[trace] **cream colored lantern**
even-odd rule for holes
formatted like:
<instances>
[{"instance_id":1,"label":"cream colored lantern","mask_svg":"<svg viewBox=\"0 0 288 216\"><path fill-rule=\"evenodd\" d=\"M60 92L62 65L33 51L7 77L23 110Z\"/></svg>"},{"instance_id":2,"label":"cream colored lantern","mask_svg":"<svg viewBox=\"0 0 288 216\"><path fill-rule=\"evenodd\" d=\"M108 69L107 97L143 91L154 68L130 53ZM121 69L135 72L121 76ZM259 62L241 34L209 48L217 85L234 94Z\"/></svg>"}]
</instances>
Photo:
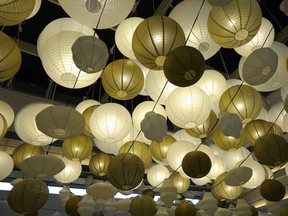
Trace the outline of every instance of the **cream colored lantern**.
<instances>
[{"instance_id":1,"label":"cream colored lantern","mask_svg":"<svg viewBox=\"0 0 288 216\"><path fill-rule=\"evenodd\" d=\"M13 169L14 165L14 163L12 157L7 153L3 151L0 151L0 158L1 162L0 166L1 170L0 176L0 180L2 180L9 176Z\"/></svg>"},{"instance_id":2,"label":"cream colored lantern","mask_svg":"<svg viewBox=\"0 0 288 216\"><path fill-rule=\"evenodd\" d=\"M37 14L40 9L42 2L42 0L35 0L35 4L32 11L28 17L26 18L29 19L33 17Z\"/></svg>"},{"instance_id":3,"label":"cream colored lantern","mask_svg":"<svg viewBox=\"0 0 288 216\"><path fill-rule=\"evenodd\" d=\"M97 105L101 105L101 103L95 100L91 99L86 99L88 100L84 100L78 104L77 105L75 108L75 110L76 110L80 113L82 114L86 109L92 106Z\"/></svg>"},{"instance_id":4,"label":"cream colored lantern","mask_svg":"<svg viewBox=\"0 0 288 216\"><path fill-rule=\"evenodd\" d=\"M163 165L155 165L151 167L150 167L147 172L147 179L150 184L154 187L161 187L164 180L165 179L169 177L170 173L168 169Z\"/></svg>"},{"instance_id":5,"label":"cream colored lantern","mask_svg":"<svg viewBox=\"0 0 288 216\"><path fill-rule=\"evenodd\" d=\"M80 162L78 161L72 161L64 157L61 158L64 163L65 163L65 167L61 172L56 175L54 175L55 180L61 183L66 184L70 183L76 180L80 175L82 171L82 167Z\"/></svg>"},{"instance_id":6,"label":"cream colored lantern","mask_svg":"<svg viewBox=\"0 0 288 216\"><path fill-rule=\"evenodd\" d=\"M8 129L11 126L14 120L15 116L13 108L8 103L4 101L0 100L0 108L1 106L0 114L5 118L7 125Z\"/></svg>"},{"instance_id":7,"label":"cream colored lantern","mask_svg":"<svg viewBox=\"0 0 288 216\"><path fill-rule=\"evenodd\" d=\"M234 168L238 162L243 160L247 158L248 159L252 159L252 155L251 157L250 152L247 148L243 147L240 147L239 149L232 151L223 151L222 158L226 166L226 170L228 171Z\"/></svg>"}]
</instances>

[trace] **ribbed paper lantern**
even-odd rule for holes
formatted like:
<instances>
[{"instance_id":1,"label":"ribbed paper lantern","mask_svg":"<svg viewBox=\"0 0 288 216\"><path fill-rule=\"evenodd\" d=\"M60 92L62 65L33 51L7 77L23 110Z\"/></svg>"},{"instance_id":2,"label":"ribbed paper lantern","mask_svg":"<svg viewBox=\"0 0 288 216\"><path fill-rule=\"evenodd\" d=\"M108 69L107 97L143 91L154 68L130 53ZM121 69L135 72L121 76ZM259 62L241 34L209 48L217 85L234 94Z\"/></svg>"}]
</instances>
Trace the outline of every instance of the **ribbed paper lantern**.
<instances>
[{"instance_id":1,"label":"ribbed paper lantern","mask_svg":"<svg viewBox=\"0 0 288 216\"><path fill-rule=\"evenodd\" d=\"M42 0L35 0L35 4L32 11L28 17L26 18L29 19L33 17L37 14L40 9L42 2Z\"/></svg>"},{"instance_id":2,"label":"ribbed paper lantern","mask_svg":"<svg viewBox=\"0 0 288 216\"><path fill-rule=\"evenodd\" d=\"M240 167L236 167L231 170L226 174L224 179L225 183L226 184L230 186L240 186L244 184L249 181L249 180L252 176L252 169L248 167L242 166Z\"/></svg>"},{"instance_id":3,"label":"ribbed paper lantern","mask_svg":"<svg viewBox=\"0 0 288 216\"><path fill-rule=\"evenodd\" d=\"M147 172L147 179L150 185L152 185L154 187L161 187L164 180L165 179L169 177L170 173L168 169L163 165L155 165L151 167L150 167Z\"/></svg>"},{"instance_id":4,"label":"ribbed paper lantern","mask_svg":"<svg viewBox=\"0 0 288 216\"><path fill-rule=\"evenodd\" d=\"M189 215L190 216L195 216L197 215L196 212L195 208L193 204L188 202L185 200L184 200L179 203L181 204L178 204L175 210L175 216L185 216Z\"/></svg>"},{"instance_id":5,"label":"ribbed paper lantern","mask_svg":"<svg viewBox=\"0 0 288 216\"><path fill-rule=\"evenodd\" d=\"M132 199L129 212L130 212L132 216L153 216L157 212L156 207L156 205L154 201L150 196L146 195L141 195L143 196L138 196Z\"/></svg>"},{"instance_id":6,"label":"ribbed paper lantern","mask_svg":"<svg viewBox=\"0 0 288 216\"><path fill-rule=\"evenodd\" d=\"M35 155L25 159L20 165L21 170L26 176L31 177L42 178L55 175L62 171L65 167L65 163L62 160L55 156L49 155Z\"/></svg>"},{"instance_id":7,"label":"ribbed paper lantern","mask_svg":"<svg viewBox=\"0 0 288 216\"><path fill-rule=\"evenodd\" d=\"M39 113L40 112L46 108L52 106L51 104L46 103L34 102L36 103L31 103L25 106L19 110L15 118L14 124L15 130L18 136L25 142L30 143L34 145L42 146L50 144L56 140L40 131L37 126L36 123L36 117ZM25 122L25 124L22 123Z\"/></svg>"},{"instance_id":8,"label":"ribbed paper lantern","mask_svg":"<svg viewBox=\"0 0 288 216\"><path fill-rule=\"evenodd\" d=\"M100 71L104 68L107 63L108 57L109 57L108 50L108 49L105 43L101 40L93 36L82 36L77 39L72 46L72 50L73 60L76 66L81 70L86 72L87 73L95 73Z\"/></svg>"},{"instance_id":9,"label":"ribbed paper lantern","mask_svg":"<svg viewBox=\"0 0 288 216\"><path fill-rule=\"evenodd\" d=\"M192 128L201 124L208 118L211 110L210 104L211 105L209 97L204 91L199 88L195 86L190 87L180 88L175 89L169 96L166 102L166 109L168 118L170 119L172 123L181 128Z\"/></svg>"},{"instance_id":10,"label":"ribbed paper lantern","mask_svg":"<svg viewBox=\"0 0 288 216\"><path fill-rule=\"evenodd\" d=\"M206 176L205 177L199 178L191 178L191 181L196 185L201 186L205 185L209 183L211 183L211 179ZM182 175L181 172L180 174Z\"/></svg>"},{"instance_id":11,"label":"ribbed paper lantern","mask_svg":"<svg viewBox=\"0 0 288 216\"><path fill-rule=\"evenodd\" d=\"M99 139L104 141L110 143L118 142L126 136L127 136L131 129L132 123L131 116L127 109L121 105L114 103L107 103L98 107L92 114L90 118L90 128L93 135Z\"/></svg>"},{"instance_id":12,"label":"ribbed paper lantern","mask_svg":"<svg viewBox=\"0 0 288 216\"><path fill-rule=\"evenodd\" d=\"M181 87L185 87L190 86L196 83L202 76L204 72L205 68L205 63L203 55L196 49L192 47L188 46L181 46L174 49L167 54L163 67L165 75L169 82L177 86Z\"/></svg>"},{"instance_id":13,"label":"ribbed paper lantern","mask_svg":"<svg viewBox=\"0 0 288 216\"><path fill-rule=\"evenodd\" d=\"M281 101L275 104L275 102L271 107L268 112L267 119L267 120L271 122L275 122L278 126L280 126L284 133L286 131L284 127L284 118L286 114L286 110L285 112L283 101Z\"/></svg>"},{"instance_id":14,"label":"ribbed paper lantern","mask_svg":"<svg viewBox=\"0 0 288 216\"><path fill-rule=\"evenodd\" d=\"M207 175L209 172L211 168L211 161L208 155L203 152L199 151L193 151L186 154L182 161L182 168L185 174L192 178L201 178Z\"/></svg>"},{"instance_id":15,"label":"ribbed paper lantern","mask_svg":"<svg viewBox=\"0 0 288 216\"><path fill-rule=\"evenodd\" d=\"M232 0L207 0L210 5L215 6L224 6L229 4Z\"/></svg>"},{"instance_id":16,"label":"ribbed paper lantern","mask_svg":"<svg viewBox=\"0 0 288 216\"><path fill-rule=\"evenodd\" d=\"M11 126L14 120L15 115L14 112L13 108L8 103L4 101L0 100L0 108L1 106L0 114L5 118L7 125L8 129Z\"/></svg>"},{"instance_id":17,"label":"ribbed paper lantern","mask_svg":"<svg viewBox=\"0 0 288 216\"><path fill-rule=\"evenodd\" d=\"M153 157L160 161L165 162L167 161L167 152L169 148L176 140L175 138L174 138L170 135L166 134L162 139L162 141L158 143L157 141L152 141L149 147L150 149L150 151Z\"/></svg>"},{"instance_id":18,"label":"ribbed paper lantern","mask_svg":"<svg viewBox=\"0 0 288 216\"><path fill-rule=\"evenodd\" d=\"M259 162L268 166L278 166L284 164L288 161L288 143L285 139L284 137L274 134L266 134L257 139L254 145L254 153Z\"/></svg>"},{"instance_id":19,"label":"ribbed paper lantern","mask_svg":"<svg viewBox=\"0 0 288 216\"><path fill-rule=\"evenodd\" d=\"M36 212L44 206L48 199L49 195L49 190L47 185L45 182L38 180L32 180L24 179L15 185L10 192L7 199L9 205L11 209L16 212L22 214L34 212Z\"/></svg>"},{"instance_id":20,"label":"ribbed paper lantern","mask_svg":"<svg viewBox=\"0 0 288 216\"><path fill-rule=\"evenodd\" d=\"M102 152L96 154L91 158L89 162L89 166L90 172L97 176L105 176L106 174L110 163L111 157L110 155Z\"/></svg>"},{"instance_id":21,"label":"ribbed paper lantern","mask_svg":"<svg viewBox=\"0 0 288 216\"><path fill-rule=\"evenodd\" d=\"M73 137L80 134L84 131L85 124L85 120L83 116L77 111L71 108L63 106L51 106L46 108L39 112L36 116L36 124L39 130L45 134L51 137L61 139L65 139Z\"/></svg>"},{"instance_id":22,"label":"ribbed paper lantern","mask_svg":"<svg viewBox=\"0 0 288 216\"><path fill-rule=\"evenodd\" d=\"M187 39L186 45L193 47L199 50L202 54L205 59L208 59L217 53L220 48L220 46L213 41L208 31L207 26L207 22L210 11L212 7L206 1L202 6L202 2L195 0L191 0L189 1L185 1L181 2L174 7L169 15L169 17L173 18L175 21L179 23L183 30Z\"/></svg>"},{"instance_id":23,"label":"ribbed paper lantern","mask_svg":"<svg viewBox=\"0 0 288 216\"><path fill-rule=\"evenodd\" d=\"M61 157L62 161L65 163L65 167L61 172L56 175L54 175L54 177L57 181L61 183L66 184L70 183L74 181L80 176L82 169L81 163L77 161L72 161L64 157Z\"/></svg>"},{"instance_id":24,"label":"ribbed paper lantern","mask_svg":"<svg viewBox=\"0 0 288 216\"><path fill-rule=\"evenodd\" d=\"M152 161L152 157L151 153L148 148L144 143L137 141L130 141L121 146L121 147L118 152L118 154L127 153L131 153L137 155L142 161L146 170L148 168L151 166Z\"/></svg>"},{"instance_id":25,"label":"ribbed paper lantern","mask_svg":"<svg viewBox=\"0 0 288 216\"><path fill-rule=\"evenodd\" d=\"M240 147L239 149L232 151L223 151L223 155L222 153L221 156L226 166L226 170L228 171L234 168L238 162L243 160L247 158L248 159L252 159L252 155L251 157L250 152L247 148L243 147Z\"/></svg>"},{"instance_id":26,"label":"ribbed paper lantern","mask_svg":"<svg viewBox=\"0 0 288 216\"><path fill-rule=\"evenodd\" d=\"M201 144L202 140L200 138L196 138L192 136L191 136L187 133L185 129L181 129L179 130L172 134L172 135L177 141L184 140L182 141L187 141L193 143L194 145L198 145Z\"/></svg>"},{"instance_id":27,"label":"ribbed paper lantern","mask_svg":"<svg viewBox=\"0 0 288 216\"><path fill-rule=\"evenodd\" d=\"M99 107L101 105L95 105L91 106L84 110L84 112L82 114L85 119L85 128L84 132L86 136L87 135L89 137L94 137L91 131L90 126L90 118L95 109Z\"/></svg>"},{"instance_id":28,"label":"ribbed paper lantern","mask_svg":"<svg viewBox=\"0 0 288 216\"><path fill-rule=\"evenodd\" d=\"M259 119L255 119L247 124L244 128L244 132L245 140L249 142L249 144L254 145L257 140L264 135L269 134L276 134L281 136L283 135L283 131L282 130L277 124L272 124L274 123L263 120Z\"/></svg>"},{"instance_id":29,"label":"ribbed paper lantern","mask_svg":"<svg viewBox=\"0 0 288 216\"><path fill-rule=\"evenodd\" d=\"M8 129L7 126L7 122L3 115L1 113L0 115L0 140L4 137Z\"/></svg>"},{"instance_id":30,"label":"ribbed paper lantern","mask_svg":"<svg viewBox=\"0 0 288 216\"><path fill-rule=\"evenodd\" d=\"M69 16L81 23L92 28L104 29L113 27L117 25L127 17L131 11L134 5L135 0L120 0L122 1L114 0L106 0L108 1L100 0L96 1L94 0L86 3L86 1L70 0L59 0L60 5ZM93 5L97 5L94 9ZM101 20L98 25L98 20Z\"/></svg>"},{"instance_id":31,"label":"ribbed paper lantern","mask_svg":"<svg viewBox=\"0 0 288 216\"><path fill-rule=\"evenodd\" d=\"M1 171L0 176L0 180L2 180L9 176L13 169L14 165L14 163L12 157L7 153L3 151L0 151L0 158L1 162L0 167Z\"/></svg>"},{"instance_id":32,"label":"ribbed paper lantern","mask_svg":"<svg viewBox=\"0 0 288 216\"><path fill-rule=\"evenodd\" d=\"M117 27L115 34L115 42L117 47L122 54L131 59L136 59L132 49L132 42L133 34L137 27L144 19L139 17L129 17L120 23Z\"/></svg>"},{"instance_id":33,"label":"ribbed paper lantern","mask_svg":"<svg viewBox=\"0 0 288 216\"><path fill-rule=\"evenodd\" d=\"M251 41L244 45L236 48L235 49L236 52L245 57L248 57L253 51L262 47L270 47L271 45L274 40L275 32L274 28L271 22L267 19L263 17L262 16L262 20L260 28L256 35L255 35Z\"/></svg>"},{"instance_id":34,"label":"ribbed paper lantern","mask_svg":"<svg viewBox=\"0 0 288 216\"><path fill-rule=\"evenodd\" d=\"M140 68L143 74L144 78L144 84L140 92L139 91L139 95L145 96L149 96L148 95L146 87L147 82L146 81L147 76L149 69L140 63L138 60L134 59L129 59L132 61L137 64Z\"/></svg>"},{"instance_id":35,"label":"ribbed paper lantern","mask_svg":"<svg viewBox=\"0 0 288 216\"><path fill-rule=\"evenodd\" d=\"M234 113L238 115L242 121L242 123L247 123L258 116L261 112L263 103L261 95L252 87L245 85L236 85L226 90L222 95L220 99L219 106L220 111L226 111L230 113ZM232 99L232 104L231 102Z\"/></svg>"},{"instance_id":36,"label":"ribbed paper lantern","mask_svg":"<svg viewBox=\"0 0 288 216\"><path fill-rule=\"evenodd\" d=\"M262 17L261 9L257 1L251 0L234 0L227 5L220 7L213 7L210 12L208 19L208 30L213 40L218 44L223 47L228 48L233 48L241 46L249 42L257 33L261 25ZM249 11L249 13L246 12Z\"/></svg>"},{"instance_id":37,"label":"ribbed paper lantern","mask_svg":"<svg viewBox=\"0 0 288 216\"><path fill-rule=\"evenodd\" d=\"M1 69L0 74L0 82L2 82L11 78L12 77L19 71L22 61L21 53L19 48L17 44L7 35L1 31L0 34L0 51L0 65ZM2 9L0 4L0 14L2 13L1 9ZM0 22L1 24L1 18L3 18L1 15ZM22 0L23 4L25 2Z\"/></svg>"},{"instance_id":38,"label":"ribbed paper lantern","mask_svg":"<svg viewBox=\"0 0 288 216\"><path fill-rule=\"evenodd\" d=\"M27 19L33 10L35 4L35 0L7 0L0 3L0 26L10 26L18 24Z\"/></svg>"},{"instance_id":39,"label":"ribbed paper lantern","mask_svg":"<svg viewBox=\"0 0 288 216\"><path fill-rule=\"evenodd\" d=\"M82 200L82 196L72 196L72 197L68 199L65 205L65 211L68 215L79 216L81 215L78 213L78 203Z\"/></svg>"},{"instance_id":40,"label":"ribbed paper lantern","mask_svg":"<svg viewBox=\"0 0 288 216\"><path fill-rule=\"evenodd\" d=\"M101 105L101 103L95 100L91 99L86 99L88 100L84 100L78 104L77 105L75 108L75 111L76 109L79 113L83 114L84 111L90 107L96 105Z\"/></svg>"},{"instance_id":41,"label":"ribbed paper lantern","mask_svg":"<svg viewBox=\"0 0 288 216\"><path fill-rule=\"evenodd\" d=\"M183 31L179 24L171 18L164 16L155 15L146 19L139 24L136 29L133 35L132 43L132 47L134 54L138 61L149 69L160 70L162 69L167 54L172 50L180 46L184 45L185 41L185 36Z\"/></svg>"},{"instance_id":42,"label":"ribbed paper lantern","mask_svg":"<svg viewBox=\"0 0 288 216\"><path fill-rule=\"evenodd\" d=\"M281 201L284 197L286 192L286 190L284 186L280 181L273 179L265 179L260 186L260 193L263 198L271 202L277 202Z\"/></svg>"},{"instance_id":43,"label":"ribbed paper lantern","mask_svg":"<svg viewBox=\"0 0 288 216\"><path fill-rule=\"evenodd\" d=\"M145 169L142 160L136 155L129 153L123 153L118 155L111 159L108 169L107 176L110 183L115 187L120 190L130 190L134 188L139 185L143 178Z\"/></svg>"},{"instance_id":44,"label":"ribbed paper lantern","mask_svg":"<svg viewBox=\"0 0 288 216\"><path fill-rule=\"evenodd\" d=\"M89 157L93 149L93 145L91 140L92 139L84 135L79 135L69 139L65 139L62 145L62 151L64 156L69 159L75 161L83 160Z\"/></svg>"},{"instance_id":45,"label":"ribbed paper lantern","mask_svg":"<svg viewBox=\"0 0 288 216\"><path fill-rule=\"evenodd\" d=\"M186 178L182 176L177 172L172 175L173 185L174 183L174 185L177 189L177 193L183 193L187 191L189 189L190 185L190 179L188 178Z\"/></svg>"},{"instance_id":46,"label":"ribbed paper lantern","mask_svg":"<svg viewBox=\"0 0 288 216\"><path fill-rule=\"evenodd\" d=\"M208 178L212 179L216 179L218 175L219 176L222 173L226 171L226 165L220 156L215 155L214 157L214 161L208 174L207 175Z\"/></svg>"},{"instance_id":47,"label":"ribbed paper lantern","mask_svg":"<svg viewBox=\"0 0 288 216\"><path fill-rule=\"evenodd\" d=\"M111 183L107 182L98 182L89 186L86 190L88 195L92 196L95 201L99 200L101 199L106 201L112 198L116 195L118 191Z\"/></svg>"},{"instance_id":48,"label":"ribbed paper lantern","mask_svg":"<svg viewBox=\"0 0 288 216\"><path fill-rule=\"evenodd\" d=\"M233 113L229 113L225 111L223 111L218 114L219 118L219 120L217 126L218 130L224 134L226 136L230 136L234 137L238 139L241 137L242 128L242 124L240 119L238 115Z\"/></svg>"},{"instance_id":49,"label":"ribbed paper lantern","mask_svg":"<svg viewBox=\"0 0 288 216\"><path fill-rule=\"evenodd\" d=\"M15 148L12 154L12 157L14 162L14 166L18 168L20 168L20 164L26 159L35 155L42 155L45 153L43 148L41 146L37 146L26 143L23 143Z\"/></svg>"},{"instance_id":50,"label":"ribbed paper lantern","mask_svg":"<svg viewBox=\"0 0 288 216\"><path fill-rule=\"evenodd\" d=\"M106 66L101 77L102 83L105 91L112 97L119 100L128 100L133 98L137 96L142 89L144 84L144 77L140 67L132 61L125 59L119 59L121 60L116 60L112 62ZM113 80L113 82L110 81Z\"/></svg>"}]
</instances>

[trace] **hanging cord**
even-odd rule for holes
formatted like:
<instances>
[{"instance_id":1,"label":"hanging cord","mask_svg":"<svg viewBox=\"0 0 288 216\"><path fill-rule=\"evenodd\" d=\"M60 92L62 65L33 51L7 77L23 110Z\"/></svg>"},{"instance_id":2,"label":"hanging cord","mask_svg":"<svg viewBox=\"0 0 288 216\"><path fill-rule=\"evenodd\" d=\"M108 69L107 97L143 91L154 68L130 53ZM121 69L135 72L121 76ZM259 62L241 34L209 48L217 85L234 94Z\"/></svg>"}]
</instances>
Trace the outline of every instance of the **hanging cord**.
<instances>
[{"instance_id":1,"label":"hanging cord","mask_svg":"<svg viewBox=\"0 0 288 216\"><path fill-rule=\"evenodd\" d=\"M103 13L106 6L107 0L105 0L102 10L101 10L99 18L95 27L93 36L97 35L96 34L96 30L99 26Z\"/></svg>"}]
</instances>

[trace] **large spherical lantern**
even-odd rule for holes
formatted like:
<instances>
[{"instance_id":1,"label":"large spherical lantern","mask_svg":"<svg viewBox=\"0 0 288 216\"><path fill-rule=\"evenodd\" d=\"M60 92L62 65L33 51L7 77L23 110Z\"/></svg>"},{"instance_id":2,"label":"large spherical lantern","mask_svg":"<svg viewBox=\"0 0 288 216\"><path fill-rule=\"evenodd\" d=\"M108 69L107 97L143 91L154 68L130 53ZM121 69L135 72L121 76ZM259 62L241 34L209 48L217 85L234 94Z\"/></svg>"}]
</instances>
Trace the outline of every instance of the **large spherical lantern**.
<instances>
[{"instance_id":1,"label":"large spherical lantern","mask_svg":"<svg viewBox=\"0 0 288 216\"><path fill-rule=\"evenodd\" d=\"M183 31L179 24L171 18L164 16L155 15L148 18L141 22L137 27L133 35L132 43L132 47L134 54L139 62L145 66L150 69L158 70L162 69L167 54L172 50L180 46L184 45L185 41L185 36Z\"/></svg>"},{"instance_id":2,"label":"large spherical lantern","mask_svg":"<svg viewBox=\"0 0 288 216\"><path fill-rule=\"evenodd\" d=\"M13 169L14 165L14 163L12 157L7 153L3 151L0 151L0 158L1 162L0 167L1 169L0 180L2 180L9 176Z\"/></svg>"},{"instance_id":3,"label":"large spherical lantern","mask_svg":"<svg viewBox=\"0 0 288 216\"><path fill-rule=\"evenodd\" d=\"M66 184L70 183L74 181L80 176L82 169L81 163L78 161L72 161L64 157L61 157L62 161L65 163L65 167L61 172L56 175L54 175L55 180L61 183Z\"/></svg>"},{"instance_id":4,"label":"large spherical lantern","mask_svg":"<svg viewBox=\"0 0 288 216\"><path fill-rule=\"evenodd\" d=\"M124 190L125 191L130 190L138 186L142 180L144 176L144 172L145 170L144 165L141 159L136 155L129 153L123 153L118 155L111 159L108 169L107 176L110 183L115 187L120 190Z\"/></svg>"},{"instance_id":5,"label":"large spherical lantern","mask_svg":"<svg viewBox=\"0 0 288 216\"><path fill-rule=\"evenodd\" d=\"M47 185L44 181L36 180L24 179L16 184L12 189L9 194L7 200L10 207L16 212L22 214L36 212L44 206L48 199L49 195L49 190Z\"/></svg>"},{"instance_id":6,"label":"large spherical lantern","mask_svg":"<svg viewBox=\"0 0 288 216\"><path fill-rule=\"evenodd\" d=\"M285 111L283 102L281 100L280 102L273 104L270 108L268 112L267 119L267 120L271 122L275 122L278 126L280 126L283 131L283 132L287 132L286 131L284 127L284 118L287 112Z\"/></svg>"},{"instance_id":7,"label":"large spherical lantern","mask_svg":"<svg viewBox=\"0 0 288 216\"><path fill-rule=\"evenodd\" d=\"M7 80L14 76L19 70L21 65L22 59L21 53L19 48L17 44L7 35L1 31L0 34L0 62L1 71L0 72L0 82ZM1 4L0 6L0 15L1 13ZM1 23L1 19L0 17L0 21Z\"/></svg>"},{"instance_id":8,"label":"large spherical lantern","mask_svg":"<svg viewBox=\"0 0 288 216\"><path fill-rule=\"evenodd\" d=\"M241 55L245 57L247 57L255 50L264 47L270 47L271 45L274 40L275 32L274 28L271 22L267 19L263 17L262 16L262 20L260 28L256 35L253 38L253 39L246 44L242 46L235 48L235 51Z\"/></svg>"},{"instance_id":9,"label":"large spherical lantern","mask_svg":"<svg viewBox=\"0 0 288 216\"><path fill-rule=\"evenodd\" d=\"M260 193L263 198L271 202L277 202L281 201L284 197L286 192L286 190L284 186L280 181L273 179L265 179L260 186Z\"/></svg>"},{"instance_id":10,"label":"large spherical lantern","mask_svg":"<svg viewBox=\"0 0 288 216\"><path fill-rule=\"evenodd\" d=\"M190 185L190 179L188 178L186 178L182 176L177 172L172 175L173 185L174 183L174 185L177 189L177 193L183 193L187 191L189 189Z\"/></svg>"},{"instance_id":11,"label":"large spherical lantern","mask_svg":"<svg viewBox=\"0 0 288 216\"><path fill-rule=\"evenodd\" d=\"M195 86L180 88L175 89L169 96L166 102L166 109L168 118L170 119L172 123L181 128L192 128L201 124L208 118L211 110L210 104L211 104L209 96L205 92L199 88Z\"/></svg>"},{"instance_id":12,"label":"large spherical lantern","mask_svg":"<svg viewBox=\"0 0 288 216\"><path fill-rule=\"evenodd\" d=\"M226 171L226 165L223 160L220 156L216 156L216 154L214 157L214 161L208 174L207 175L208 178L212 179L216 179L217 177L218 176L222 173Z\"/></svg>"},{"instance_id":13,"label":"large spherical lantern","mask_svg":"<svg viewBox=\"0 0 288 216\"><path fill-rule=\"evenodd\" d=\"M152 141L149 147L150 149L150 151L153 157L160 161L165 162L167 162L167 152L169 148L176 140L173 136L167 134L162 138L162 142Z\"/></svg>"},{"instance_id":14,"label":"large spherical lantern","mask_svg":"<svg viewBox=\"0 0 288 216\"><path fill-rule=\"evenodd\" d=\"M186 200L182 200L180 204L178 204L175 210L175 216L187 216L187 215L191 216L195 216L197 215L196 212L195 208L193 204L186 201Z\"/></svg>"},{"instance_id":15,"label":"large spherical lantern","mask_svg":"<svg viewBox=\"0 0 288 216\"><path fill-rule=\"evenodd\" d=\"M228 48L233 48L241 46L249 42L257 33L261 25L262 17L261 9L257 1L251 0L234 0L227 5L220 7L213 7L210 12L208 19L208 30L213 40L218 44L223 47ZM249 13L246 12L249 11Z\"/></svg>"},{"instance_id":16,"label":"large spherical lantern","mask_svg":"<svg viewBox=\"0 0 288 216\"><path fill-rule=\"evenodd\" d=\"M222 95L220 99L219 106L220 111L226 111L230 113L234 113L238 115L242 121L242 123L247 123L258 116L260 113L262 109L263 103L262 98L258 91L257 92L254 88L247 85L236 85L226 90Z\"/></svg>"},{"instance_id":17,"label":"large spherical lantern","mask_svg":"<svg viewBox=\"0 0 288 216\"><path fill-rule=\"evenodd\" d=\"M114 103L107 103L98 107L92 114L90 118L90 128L93 135L99 139L109 143L114 143L119 141L129 134L132 124L131 116L127 109L121 105Z\"/></svg>"},{"instance_id":18,"label":"large spherical lantern","mask_svg":"<svg viewBox=\"0 0 288 216\"><path fill-rule=\"evenodd\" d=\"M152 185L154 187L161 187L164 180L165 179L169 177L170 173L168 169L163 165L155 165L151 167L150 167L148 171L147 172L147 179L151 186Z\"/></svg>"},{"instance_id":19,"label":"large spherical lantern","mask_svg":"<svg viewBox=\"0 0 288 216\"><path fill-rule=\"evenodd\" d=\"M144 83L144 77L140 67L132 61L125 59L119 59L121 60L116 60L107 65L104 70L101 78L104 89L110 96L116 99L121 100L127 100L131 99L135 97L139 94L143 87ZM113 82L110 81L113 80Z\"/></svg>"},{"instance_id":20,"label":"large spherical lantern","mask_svg":"<svg viewBox=\"0 0 288 216\"><path fill-rule=\"evenodd\" d=\"M208 31L207 26L207 22L209 13L212 7L205 1L203 5L201 5L202 2L195 0L189 1L183 1L176 5L172 10L168 16L173 19L179 23L183 30L187 39L186 45L193 47L199 50L202 54L205 59L208 59L217 53L220 48L220 46L213 41Z\"/></svg>"},{"instance_id":21,"label":"large spherical lantern","mask_svg":"<svg viewBox=\"0 0 288 216\"><path fill-rule=\"evenodd\" d=\"M59 2L61 7L64 9L67 14L75 20L83 24L92 28L103 29L114 27L116 26L128 16L134 6L135 0L120 0L122 1L114 0L106 0L108 1L101 0L97 0L99 1L94 0L86 2L87 1L69 0L60 0ZM98 20L100 21L98 25Z\"/></svg>"},{"instance_id":22,"label":"large spherical lantern","mask_svg":"<svg viewBox=\"0 0 288 216\"><path fill-rule=\"evenodd\" d=\"M194 145L198 145L201 144L202 140L200 138L196 138L192 136L190 136L185 129L181 129L172 134L173 137L178 141L182 140L190 142L194 144Z\"/></svg>"},{"instance_id":23,"label":"large spherical lantern","mask_svg":"<svg viewBox=\"0 0 288 216\"><path fill-rule=\"evenodd\" d=\"M10 26L18 24L27 19L33 10L35 4L35 0L11 0L7 0L0 3L0 26Z\"/></svg>"},{"instance_id":24,"label":"large spherical lantern","mask_svg":"<svg viewBox=\"0 0 288 216\"><path fill-rule=\"evenodd\" d=\"M110 163L111 157L110 155L102 152L94 155L93 156L90 160L89 163L89 168L91 173L97 176L105 176L106 174Z\"/></svg>"},{"instance_id":25,"label":"large spherical lantern","mask_svg":"<svg viewBox=\"0 0 288 216\"><path fill-rule=\"evenodd\" d=\"M274 134L266 134L257 139L254 145L254 153L259 162L268 166L275 167L273 166L278 166L284 164L288 161L288 143L283 136L281 136Z\"/></svg>"},{"instance_id":26,"label":"large spherical lantern","mask_svg":"<svg viewBox=\"0 0 288 216\"><path fill-rule=\"evenodd\" d=\"M132 216L153 216L157 212L156 207L156 205L154 201L150 196L146 195L141 195L143 196L138 196L132 199L131 203L130 204L130 208L129 212L130 212Z\"/></svg>"}]
</instances>

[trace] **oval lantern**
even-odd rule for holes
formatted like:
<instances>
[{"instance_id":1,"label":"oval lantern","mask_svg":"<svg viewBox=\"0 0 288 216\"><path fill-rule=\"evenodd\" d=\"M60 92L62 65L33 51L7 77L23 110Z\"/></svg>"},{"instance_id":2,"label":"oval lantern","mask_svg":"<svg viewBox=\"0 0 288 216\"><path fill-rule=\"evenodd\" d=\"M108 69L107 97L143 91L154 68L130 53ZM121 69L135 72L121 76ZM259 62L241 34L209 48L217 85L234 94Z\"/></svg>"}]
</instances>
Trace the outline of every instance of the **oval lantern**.
<instances>
[{"instance_id":1,"label":"oval lantern","mask_svg":"<svg viewBox=\"0 0 288 216\"><path fill-rule=\"evenodd\" d=\"M230 186L240 186L244 184L249 181L249 180L252 176L252 172L253 172L251 168L243 166L239 167L236 167L231 170L226 174L224 179L225 183L226 184Z\"/></svg>"},{"instance_id":2,"label":"oval lantern","mask_svg":"<svg viewBox=\"0 0 288 216\"><path fill-rule=\"evenodd\" d=\"M101 152L94 155L93 156L90 160L89 163L89 168L91 173L97 176L105 176L106 174L110 163L111 157L110 155L102 152Z\"/></svg>"},{"instance_id":3,"label":"oval lantern","mask_svg":"<svg viewBox=\"0 0 288 216\"><path fill-rule=\"evenodd\" d=\"M2 180L9 176L13 170L14 164L12 157L7 153L3 151L0 151L0 158L1 162L0 167L1 171L0 176L0 180Z\"/></svg>"},{"instance_id":4,"label":"oval lantern","mask_svg":"<svg viewBox=\"0 0 288 216\"><path fill-rule=\"evenodd\" d=\"M65 163L65 167L61 172L56 175L54 175L55 180L61 183L66 184L70 183L76 180L80 175L82 171L82 167L80 162L78 161L72 161L64 157L62 157L61 160Z\"/></svg>"},{"instance_id":5,"label":"oval lantern","mask_svg":"<svg viewBox=\"0 0 288 216\"><path fill-rule=\"evenodd\" d=\"M280 181L273 179L265 179L260 186L260 193L263 198L271 202L277 202L281 201L284 197L286 192L286 190L284 186Z\"/></svg>"}]
</instances>

